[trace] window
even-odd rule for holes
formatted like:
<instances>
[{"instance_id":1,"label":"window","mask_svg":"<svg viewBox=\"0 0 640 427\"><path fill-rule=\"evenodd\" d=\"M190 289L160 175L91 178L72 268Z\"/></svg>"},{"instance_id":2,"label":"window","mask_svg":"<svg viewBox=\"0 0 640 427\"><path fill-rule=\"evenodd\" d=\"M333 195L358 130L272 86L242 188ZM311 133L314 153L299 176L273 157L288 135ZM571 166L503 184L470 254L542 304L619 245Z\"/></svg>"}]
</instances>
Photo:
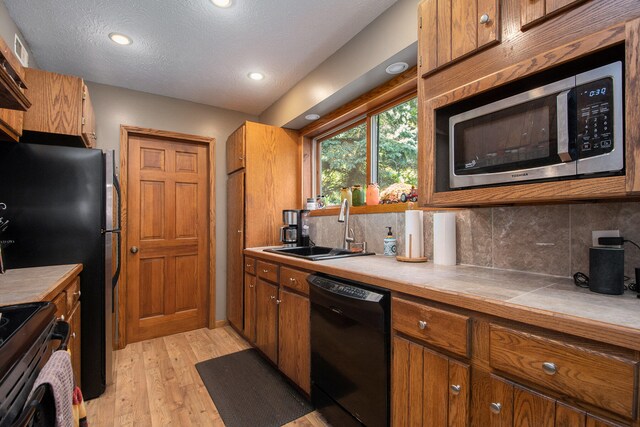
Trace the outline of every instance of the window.
<instances>
[{"instance_id":1,"label":"window","mask_svg":"<svg viewBox=\"0 0 640 427\"><path fill-rule=\"evenodd\" d=\"M316 139L316 194L323 194L328 205L338 205L340 201L340 189L345 186L362 185L365 189L368 182L378 182L381 190L397 183L403 183L417 187L417 99L414 94L409 100L406 96L382 110L372 112L341 128L331 131Z\"/></svg>"}]
</instances>

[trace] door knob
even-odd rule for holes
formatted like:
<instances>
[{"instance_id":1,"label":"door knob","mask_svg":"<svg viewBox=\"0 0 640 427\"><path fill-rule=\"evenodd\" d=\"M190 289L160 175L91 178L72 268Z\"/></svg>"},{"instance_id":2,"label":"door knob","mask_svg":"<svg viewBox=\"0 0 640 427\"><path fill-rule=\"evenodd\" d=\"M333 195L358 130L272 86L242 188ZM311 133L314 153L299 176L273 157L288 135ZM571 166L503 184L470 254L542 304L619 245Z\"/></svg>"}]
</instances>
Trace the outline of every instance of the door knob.
<instances>
[{"instance_id":1,"label":"door knob","mask_svg":"<svg viewBox=\"0 0 640 427\"><path fill-rule=\"evenodd\" d=\"M137 246L132 246L130 250L131 253L136 254L139 250Z\"/></svg>"},{"instance_id":2,"label":"door knob","mask_svg":"<svg viewBox=\"0 0 640 427\"><path fill-rule=\"evenodd\" d=\"M490 410L492 413L497 415L500 414L501 410L501 403L496 402L492 402L490 405Z\"/></svg>"}]
</instances>

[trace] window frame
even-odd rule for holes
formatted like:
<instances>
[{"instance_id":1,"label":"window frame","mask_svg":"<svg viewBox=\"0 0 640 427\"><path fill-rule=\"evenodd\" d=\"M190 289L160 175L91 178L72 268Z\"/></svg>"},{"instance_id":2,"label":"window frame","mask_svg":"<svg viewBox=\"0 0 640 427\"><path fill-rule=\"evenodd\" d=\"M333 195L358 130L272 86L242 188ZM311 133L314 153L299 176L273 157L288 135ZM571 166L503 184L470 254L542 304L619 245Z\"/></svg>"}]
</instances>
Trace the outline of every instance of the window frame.
<instances>
[{"instance_id":1,"label":"window frame","mask_svg":"<svg viewBox=\"0 0 640 427\"><path fill-rule=\"evenodd\" d=\"M373 182L377 182L378 170L377 160L378 156L377 119L375 118L380 114L412 99L417 98L417 90L412 90L393 99L381 105L373 107L363 114L330 128L325 132L316 136L311 140L312 146L312 194L321 194L321 175L322 171L321 162L321 145L322 141L329 139L343 132L366 123L366 182L363 183L365 190L368 183ZM329 205L328 208L337 207L337 205ZM404 208L404 203L398 204Z\"/></svg>"}]
</instances>

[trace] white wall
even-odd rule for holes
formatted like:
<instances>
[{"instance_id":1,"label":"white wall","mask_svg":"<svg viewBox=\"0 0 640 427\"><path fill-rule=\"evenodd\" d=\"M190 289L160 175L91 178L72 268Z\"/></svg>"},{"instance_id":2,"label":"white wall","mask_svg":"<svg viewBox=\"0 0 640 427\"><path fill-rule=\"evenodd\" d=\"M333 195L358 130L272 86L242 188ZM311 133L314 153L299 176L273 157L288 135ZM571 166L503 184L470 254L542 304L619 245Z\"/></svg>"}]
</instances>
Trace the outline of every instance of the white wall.
<instances>
[{"instance_id":1,"label":"white wall","mask_svg":"<svg viewBox=\"0 0 640 427\"><path fill-rule=\"evenodd\" d=\"M283 126L314 106L340 91L395 55L413 44L417 42L417 7L420 0L398 0L397 2L298 83L282 97L260 115L261 122L277 126Z\"/></svg>"},{"instance_id":2,"label":"white wall","mask_svg":"<svg viewBox=\"0 0 640 427\"><path fill-rule=\"evenodd\" d=\"M215 155L216 159L216 292L216 320L226 319L226 156L225 143L228 136L246 120L257 120L254 116L181 100L99 84L87 82L89 89L97 120L97 147L103 149L112 149L116 151L116 159L119 159L120 124L214 137L216 141Z\"/></svg>"},{"instance_id":3,"label":"white wall","mask_svg":"<svg viewBox=\"0 0 640 427\"><path fill-rule=\"evenodd\" d=\"M27 42L10 16L5 4L4 1L0 0L0 35L10 48L13 53L14 49L14 39L16 32L24 45L24 46L29 54L29 67L36 68L37 66Z\"/></svg>"}]
</instances>

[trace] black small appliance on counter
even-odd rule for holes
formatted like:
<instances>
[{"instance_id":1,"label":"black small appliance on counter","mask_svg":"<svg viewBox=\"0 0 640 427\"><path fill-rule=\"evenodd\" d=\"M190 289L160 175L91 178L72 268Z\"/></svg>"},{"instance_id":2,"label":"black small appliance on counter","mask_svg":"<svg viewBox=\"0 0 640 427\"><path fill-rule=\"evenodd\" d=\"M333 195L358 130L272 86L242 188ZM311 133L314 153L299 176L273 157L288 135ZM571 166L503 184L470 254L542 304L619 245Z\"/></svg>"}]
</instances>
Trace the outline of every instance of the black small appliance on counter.
<instances>
[{"instance_id":1,"label":"black small appliance on counter","mask_svg":"<svg viewBox=\"0 0 640 427\"><path fill-rule=\"evenodd\" d=\"M604 294L619 295L624 293L624 248L602 247L590 247L589 252L589 289L593 292Z\"/></svg>"},{"instance_id":2,"label":"black small appliance on counter","mask_svg":"<svg viewBox=\"0 0 640 427\"><path fill-rule=\"evenodd\" d=\"M294 247L309 246L309 231L306 216L309 212L308 210L283 210L283 222L285 225L281 227L280 236L280 240L285 247Z\"/></svg>"}]
</instances>

